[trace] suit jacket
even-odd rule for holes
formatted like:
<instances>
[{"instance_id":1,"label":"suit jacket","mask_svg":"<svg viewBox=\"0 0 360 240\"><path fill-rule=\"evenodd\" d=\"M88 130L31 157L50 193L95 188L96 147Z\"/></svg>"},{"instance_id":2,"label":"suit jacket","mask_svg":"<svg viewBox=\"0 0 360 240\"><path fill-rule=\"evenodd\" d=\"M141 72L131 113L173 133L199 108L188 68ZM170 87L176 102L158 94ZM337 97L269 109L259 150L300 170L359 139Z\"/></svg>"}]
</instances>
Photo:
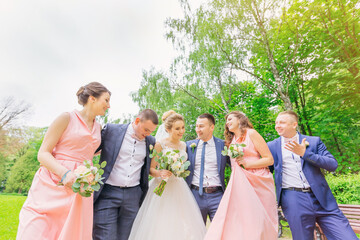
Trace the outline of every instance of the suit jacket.
<instances>
[{"instance_id":1,"label":"suit jacket","mask_svg":"<svg viewBox=\"0 0 360 240\"><path fill-rule=\"evenodd\" d=\"M302 169L305 176L315 196L323 208L327 210L332 210L337 208L337 203L329 187L321 170L321 168L325 169L328 171L335 171L338 165L336 160L326 147L319 137L303 135L299 133L299 142L301 143L304 137L308 143L309 141L309 146L307 147L304 155L301 159ZM282 176L282 169L283 163L281 145L281 139L280 137L268 143L269 148L273 156L274 160L275 178L276 192L278 203L281 207Z\"/></svg>"},{"instance_id":2,"label":"suit jacket","mask_svg":"<svg viewBox=\"0 0 360 240\"><path fill-rule=\"evenodd\" d=\"M101 144L98 150L102 149L101 152L100 163L106 160L107 164L105 168L103 176L104 177L103 182L106 182L109 177L117 158L129 124L106 124L101 133ZM149 144L155 145L155 138L151 136L147 136L145 139L146 143L146 156L144 160L144 164L141 170L140 185L142 191L142 195L140 203L141 204L147 192L148 188L148 179L150 167L151 160L149 157ZM98 198L101 197L101 192L103 188L103 184L99 191L95 192L94 197L94 204Z\"/></svg>"},{"instance_id":3,"label":"suit jacket","mask_svg":"<svg viewBox=\"0 0 360 240\"><path fill-rule=\"evenodd\" d=\"M225 187L224 174L226 163L230 163L230 160L228 156L223 156L220 152L224 149L225 143L224 145L224 140L214 137L213 136L216 148L218 170L223 191L225 191ZM188 170L190 171L190 175L186 178L186 181L189 186L191 185L194 173L195 161L197 149L197 146L200 140L198 139L194 139L196 140L191 140L187 142L186 143L186 149L188 154L188 158L191 164L190 165ZM192 142L193 143L197 144L193 151L191 147ZM205 164L206 166L206 161Z\"/></svg>"}]
</instances>

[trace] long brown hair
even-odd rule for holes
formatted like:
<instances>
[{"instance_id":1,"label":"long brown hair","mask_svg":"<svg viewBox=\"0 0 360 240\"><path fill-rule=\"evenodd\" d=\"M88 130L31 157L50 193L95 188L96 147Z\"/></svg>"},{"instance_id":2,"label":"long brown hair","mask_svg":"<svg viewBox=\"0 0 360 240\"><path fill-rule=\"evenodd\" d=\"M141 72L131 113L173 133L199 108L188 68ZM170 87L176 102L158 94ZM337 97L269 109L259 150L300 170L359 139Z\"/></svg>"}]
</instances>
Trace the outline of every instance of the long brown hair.
<instances>
[{"instance_id":1,"label":"long brown hair","mask_svg":"<svg viewBox=\"0 0 360 240\"><path fill-rule=\"evenodd\" d=\"M253 129L253 125L252 124L246 116L245 114L239 111L232 111L225 116L225 118L226 122L229 115L234 115L240 122L239 121L239 126L241 133L241 137L246 134L246 129L248 128ZM227 146L229 146L235 134L232 132L230 132L225 121L225 132L224 130L225 144Z\"/></svg>"}]
</instances>

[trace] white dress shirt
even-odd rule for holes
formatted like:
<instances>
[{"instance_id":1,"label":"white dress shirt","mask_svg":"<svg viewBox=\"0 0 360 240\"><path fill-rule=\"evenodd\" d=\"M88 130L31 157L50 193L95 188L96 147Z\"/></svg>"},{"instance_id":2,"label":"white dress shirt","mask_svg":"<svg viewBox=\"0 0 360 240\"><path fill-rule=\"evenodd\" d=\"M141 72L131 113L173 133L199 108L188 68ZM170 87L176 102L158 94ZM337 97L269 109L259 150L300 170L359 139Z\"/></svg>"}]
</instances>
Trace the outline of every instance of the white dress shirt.
<instances>
[{"instance_id":1,"label":"white dress shirt","mask_svg":"<svg viewBox=\"0 0 360 240\"><path fill-rule=\"evenodd\" d=\"M299 143L299 134L297 133L294 137L289 139L290 138L281 137L281 141L282 155L283 162L282 183L282 188L288 188L292 187L301 188L309 188L310 186L302 170L301 161L301 160L300 156L284 148L286 143L293 140Z\"/></svg>"},{"instance_id":2,"label":"white dress shirt","mask_svg":"<svg viewBox=\"0 0 360 240\"><path fill-rule=\"evenodd\" d=\"M205 161L204 168L203 187L208 187L221 186L221 184L218 170L217 157L216 148L213 136L207 143L205 149ZM194 173L192 181L192 185L199 186L200 173L201 163L201 157L203 145L204 141L200 140L197 146L196 156L195 160Z\"/></svg>"},{"instance_id":3,"label":"white dress shirt","mask_svg":"<svg viewBox=\"0 0 360 240\"><path fill-rule=\"evenodd\" d=\"M127 187L131 187L136 186L140 184L141 171L146 155L146 144L145 139L141 140L135 139L134 130L130 123L127 130L114 166L106 183L114 186Z\"/></svg>"}]
</instances>

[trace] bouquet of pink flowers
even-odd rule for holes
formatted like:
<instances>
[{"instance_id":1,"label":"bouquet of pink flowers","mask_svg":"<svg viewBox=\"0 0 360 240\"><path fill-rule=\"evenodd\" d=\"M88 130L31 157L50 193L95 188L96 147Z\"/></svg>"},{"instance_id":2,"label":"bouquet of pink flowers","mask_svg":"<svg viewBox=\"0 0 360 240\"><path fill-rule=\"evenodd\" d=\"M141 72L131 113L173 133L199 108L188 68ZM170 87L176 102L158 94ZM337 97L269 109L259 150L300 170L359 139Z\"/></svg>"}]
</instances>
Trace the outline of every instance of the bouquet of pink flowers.
<instances>
[{"instance_id":1,"label":"bouquet of pink flowers","mask_svg":"<svg viewBox=\"0 0 360 240\"><path fill-rule=\"evenodd\" d=\"M162 152L158 152L150 146L150 150L151 152L150 156L151 158L155 157L155 161L159 163L157 167L158 170L163 169L171 171L176 177L181 177L185 178L186 177L190 174L190 170L187 170L190 165L190 162L185 159L185 156L181 156L179 150L174 150L168 151L164 153ZM159 185L154 189L154 193L155 193L159 196L161 196L163 192L168 179L163 179Z\"/></svg>"},{"instance_id":2,"label":"bouquet of pink flowers","mask_svg":"<svg viewBox=\"0 0 360 240\"><path fill-rule=\"evenodd\" d=\"M105 179L101 176L104 172L103 168L107 165L105 161L100 164L102 165L96 164L93 166L91 166L90 161L84 161L84 165L79 165L74 171L75 176L76 174L76 179L72 186L72 190L76 193L79 193L81 196L86 197L90 197L91 195L94 191L98 191L100 188L100 184L103 184L102 179Z\"/></svg>"},{"instance_id":3,"label":"bouquet of pink flowers","mask_svg":"<svg viewBox=\"0 0 360 240\"><path fill-rule=\"evenodd\" d=\"M235 143L237 144L230 144L228 149L225 145L223 152L222 150L222 155L225 156L229 156L231 158L236 158L240 156L240 157L244 155L244 153L243 148L247 146L245 144L241 144Z\"/></svg>"}]
</instances>

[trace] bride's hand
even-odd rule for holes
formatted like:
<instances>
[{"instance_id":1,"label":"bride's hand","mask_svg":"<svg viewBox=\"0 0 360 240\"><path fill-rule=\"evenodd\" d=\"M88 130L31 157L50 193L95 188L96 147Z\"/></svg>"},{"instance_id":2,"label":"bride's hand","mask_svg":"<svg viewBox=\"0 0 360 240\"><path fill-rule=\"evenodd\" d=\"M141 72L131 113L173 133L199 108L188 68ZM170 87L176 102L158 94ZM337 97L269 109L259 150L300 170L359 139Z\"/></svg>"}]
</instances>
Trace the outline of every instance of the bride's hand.
<instances>
[{"instance_id":1,"label":"bride's hand","mask_svg":"<svg viewBox=\"0 0 360 240\"><path fill-rule=\"evenodd\" d=\"M171 177L172 174L173 173L167 170L162 169L161 171L160 169L160 176L162 179L166 179Z\"/></svg>"}]
</instances>

